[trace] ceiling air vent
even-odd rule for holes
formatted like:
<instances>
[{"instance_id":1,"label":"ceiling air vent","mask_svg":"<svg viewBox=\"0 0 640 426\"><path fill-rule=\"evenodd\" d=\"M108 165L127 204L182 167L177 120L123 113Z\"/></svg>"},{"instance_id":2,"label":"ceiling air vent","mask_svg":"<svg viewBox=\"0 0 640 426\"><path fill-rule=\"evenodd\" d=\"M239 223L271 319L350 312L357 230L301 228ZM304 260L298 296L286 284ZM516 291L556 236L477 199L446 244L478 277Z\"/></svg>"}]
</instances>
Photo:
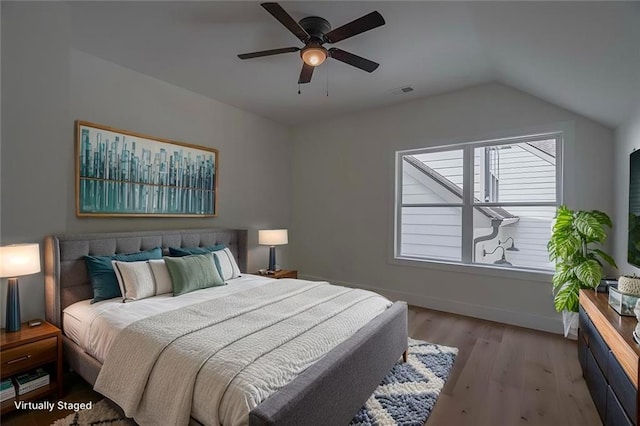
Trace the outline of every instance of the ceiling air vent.
<instances>
[{"instance_id":1,"label":"ceiling air vent","mask_svg":"<svg viewBox=\"0 0 640 426\"><path fill-rule=\"evenodd\" d=\"M414 91L414 87L408 85L407 86L403 86L394 88L393 89L389 89L388 92L389 93L393 95L403 95Z\"/></svg>"}]
</instances>

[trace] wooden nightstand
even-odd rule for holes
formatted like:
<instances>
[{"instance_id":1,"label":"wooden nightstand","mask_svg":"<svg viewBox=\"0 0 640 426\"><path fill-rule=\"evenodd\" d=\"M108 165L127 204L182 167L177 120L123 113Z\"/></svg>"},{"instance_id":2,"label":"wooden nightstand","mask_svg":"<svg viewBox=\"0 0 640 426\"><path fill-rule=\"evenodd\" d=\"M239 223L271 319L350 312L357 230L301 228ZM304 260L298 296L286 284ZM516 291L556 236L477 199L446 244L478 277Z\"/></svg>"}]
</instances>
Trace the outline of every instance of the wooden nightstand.
<instances>
[{"instance_id":1,"label":"wooden nightstand","mask_svg":"<svg viewBox=\"0 0 640 426\"><path fill-rule=\"evenodd\" d=\"M296 270L286 270L282 269L283 270L276 271L275 273L263 274L259 273L261 272L255 272L254 274L276 279L289 278L297 279L298 271Z\"/></svg>"},{"instance_id":2,"label":"wooden nightstand","mask_svg":"<svg viewBox=\"0 0 640 426\"><path fill-rule=\"evenodd\" d=\"M22 324L21 330L14 332L6 332L4 328L0 332L0 375L2 379L32 370L38 367L44 367L50 375L50 382L48 386L44 386L1 403L1 414L5 413L15 409L14 400L30 401L40 399L49 395L61 398L63 393L62 378L62 343L61 330L52 324L44 321L40 326L31 327L26 323Z\"/></svg>"}]
</instances>

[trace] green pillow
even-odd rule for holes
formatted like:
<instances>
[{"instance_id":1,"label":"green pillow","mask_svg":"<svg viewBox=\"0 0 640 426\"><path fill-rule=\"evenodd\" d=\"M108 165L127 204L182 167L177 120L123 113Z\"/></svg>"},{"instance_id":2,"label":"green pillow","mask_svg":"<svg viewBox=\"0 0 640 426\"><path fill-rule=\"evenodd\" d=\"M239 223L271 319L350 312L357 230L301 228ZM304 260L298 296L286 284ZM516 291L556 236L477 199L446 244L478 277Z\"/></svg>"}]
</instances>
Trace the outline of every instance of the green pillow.
<instances>
[{"instance_id":1,"label":"green pillow","mask_svg":"<svg viewBox=\"0 0 640 426\"><path fill-rule=\"evenodd\" d=\"M179 257L197 254L204 254L220 250L223 250L226 246L223 244L218 244L218 245L202 247L186 247L188 248L169 247L169 252L172 257Z\"/></svg>"},{"instance_id":2,"label":"green pillow","mask_svg":"<svg viewBox=\"0 0 640 426\"><path fill-rule=\"evenodd\" d=\"M117 254L109 256L84 256L94 295L92 303L122 296L118 282L111 261L114 260L128 262L149 260L150 259L162 259L162 251L160 247L146 251L124 254Z\"/></svg>"},{"instance_id":3,"label":"green pillow","mask_svg":"<svg viewBox=\"0 0 640 426\"><path fill-rule=\"evenodd\" d=\"M215 265L212 253L185 256L183 257L164 257L165 263L171 277L174 296L176 296L194 291L200 289L216 286L221 286L226 284L221 277Z\"/></svg>"}]
</instances>

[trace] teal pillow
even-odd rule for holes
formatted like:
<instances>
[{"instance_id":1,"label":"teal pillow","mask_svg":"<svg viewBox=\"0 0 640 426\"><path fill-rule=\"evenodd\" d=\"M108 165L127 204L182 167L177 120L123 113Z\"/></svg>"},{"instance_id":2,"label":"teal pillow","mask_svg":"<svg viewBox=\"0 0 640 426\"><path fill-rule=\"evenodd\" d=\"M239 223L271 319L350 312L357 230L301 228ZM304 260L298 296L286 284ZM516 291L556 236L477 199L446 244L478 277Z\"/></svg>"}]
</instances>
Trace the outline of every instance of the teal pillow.
<instances>
[{"instance_id":1,"label":"teal pillow","mask_svg":"<svg viewBox=\"0 0 640 426\"><path fill-rule=\"evenodd\" d=\"M160 247L146 251L124 254L117 254L109 256L84 256L92 287L94 296L91 303L114 298L122 296L117 279L111 262L114 260L128 262L149 260L150 259L162 259L162 251Z\"/></svg>"},{"instance_id":2,"label":"teal pillow","mask_svg":"<svg viewBox=\"0 0 640 426\"><path fill-rule=\"evenodd\" d=\"M207 253L177 257L164 257L165 263L171 277L174 296L176 296L194 291L200 289L216 286L221 286L225 284L214 264L213 253Z\"/></svg>"},{"instance_id":3,"label":"teal pillow","mask_svg":"<svg viewBox=\"0 0 640 426\"><path fill-rule=\"evenodd\" d=\"M176 257L180 257L197 254L204 254L220 250L222 250L226 247L223 243L218 245L202 247L191 247L187 248L169 247L169 252L171 256Z\"/></svg>"}]
</instances>

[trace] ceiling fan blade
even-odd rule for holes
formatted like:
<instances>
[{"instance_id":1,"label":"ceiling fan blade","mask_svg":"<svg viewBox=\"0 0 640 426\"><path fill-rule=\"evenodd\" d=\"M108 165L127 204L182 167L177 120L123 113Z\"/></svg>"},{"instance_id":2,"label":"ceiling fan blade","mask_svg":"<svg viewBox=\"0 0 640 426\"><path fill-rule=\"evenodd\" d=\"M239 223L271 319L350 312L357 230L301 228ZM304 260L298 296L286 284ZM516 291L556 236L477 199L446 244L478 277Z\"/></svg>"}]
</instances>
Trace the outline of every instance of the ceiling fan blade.
<instances>
[{"instance_id":1,"label":"ceiling fan blade","mask_svg":"<svg viewBox=\"0 0 640 426\"><path fill-rule=\"evenodd\" d=\"M303 65L298 82L298 84L302 84L309 83L311 80L313 73L315 67L308 65L304 62Z\"/></svg>"},{"instance_id":2,"label":"ceiling fan blade","mask_svg":"<svg viewBox=\"0 0 640 426\"><path fill-rule=\"evenodd\" d=\"M330 48L329 53L330 57L368 72L370 73L377 69L379 65L378 63L369 60L356 55L337 48Z\"/></svg>"},{"instance_id":3,"label":"ceiling fan blade","mask_svg":"<svg viewBox=\"0 0 640 426\"><path fill-rule=\"evenodd\" d=\"M367 31L376 28L385 24L384 18L376 10L364 16L331 31L323 36L328 43L335 43Z\"/></svg>"},{"instance_id":4,"label":"ceiling fan blade","mask_svg":"<svg viewBox=\"0 0 640 426\"><path fill-rule=\"evenodd\" d=\"M277 3L273 2L266 3L262 3L261 6L266 10L299 39L306 44L310 38L309 34Z\"/></svg>"},{"instance_id":5,"label":"ceiling fan blade","mask_svg":"<svg viewBox=\"0 0 640 426\"><path fill-rule=\"evenodd\" d=\"M289 48L284 48L261 51L236 55L241 59L248 59L260 57L280 54L285 53L295 52L301 49L297 47L287 47Z\"/></svg>"}]
</instances>

